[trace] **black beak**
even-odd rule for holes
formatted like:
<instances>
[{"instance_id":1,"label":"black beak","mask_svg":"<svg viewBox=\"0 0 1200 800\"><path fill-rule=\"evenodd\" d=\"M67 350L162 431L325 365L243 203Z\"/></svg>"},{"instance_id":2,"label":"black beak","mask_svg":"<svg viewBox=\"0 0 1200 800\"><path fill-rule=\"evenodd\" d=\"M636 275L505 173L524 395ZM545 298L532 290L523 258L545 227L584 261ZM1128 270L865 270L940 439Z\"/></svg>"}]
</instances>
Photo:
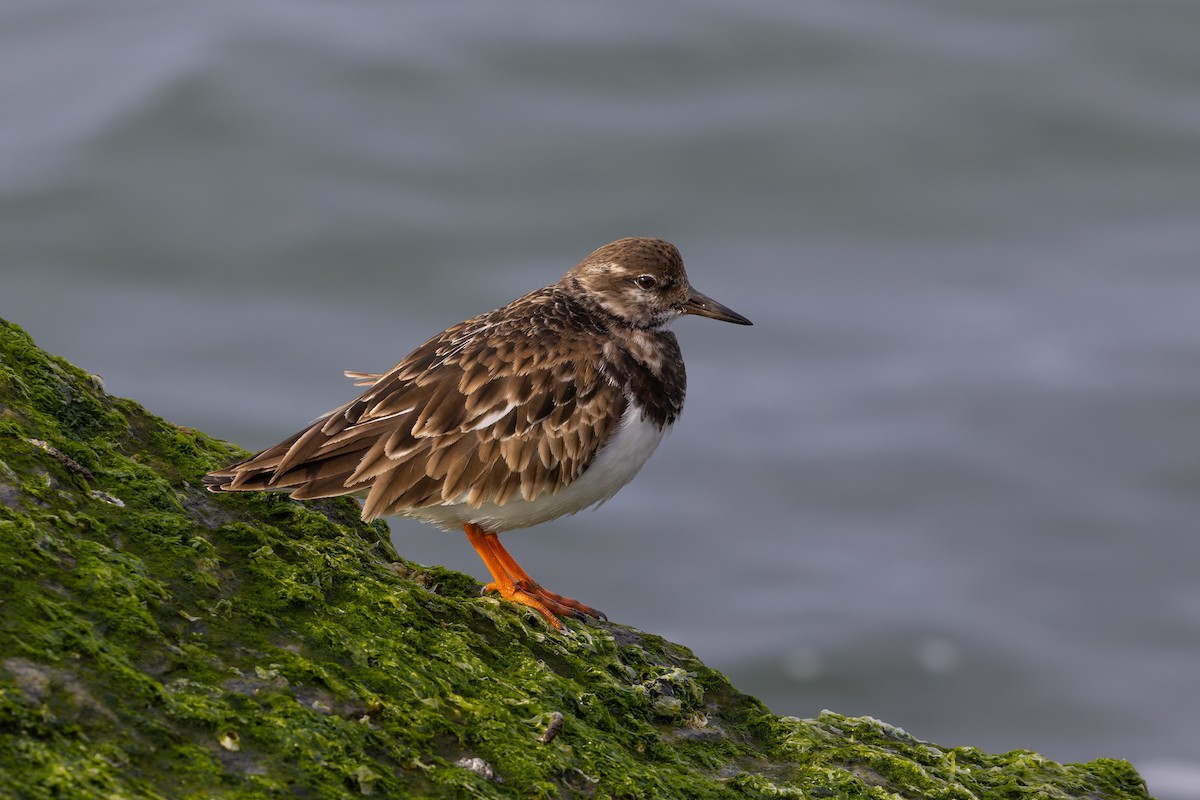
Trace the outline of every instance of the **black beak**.
<instances>
[{"instance_id":1,"label":"black beak","mask_svg":"<svg viewBox=\"0 0 1200 800\"><path fill-rule=\"evenodd\" d=\"M707 317L723 321L744 325L753 325L750 320L692 288L689 286L689 294L682 307L682 313Z\"/></svg>"}]
</instances>

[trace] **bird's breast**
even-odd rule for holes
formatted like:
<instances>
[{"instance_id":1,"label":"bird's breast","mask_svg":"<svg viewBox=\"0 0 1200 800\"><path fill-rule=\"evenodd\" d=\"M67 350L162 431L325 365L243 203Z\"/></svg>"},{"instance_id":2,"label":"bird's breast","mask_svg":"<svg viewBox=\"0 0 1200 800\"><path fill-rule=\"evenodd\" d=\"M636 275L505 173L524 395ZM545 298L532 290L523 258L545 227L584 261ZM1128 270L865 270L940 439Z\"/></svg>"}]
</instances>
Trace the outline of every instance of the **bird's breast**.
<instances>
[{"instance_id":1,"label":"bird's breast","mask_svg":"<svg viewBox=\"0 0 1200 800\"><path fill-rule=\"evenodd\" d=\"M623 390L632 403L640 408L643 416L660 426L669 426L674 423L682 410L686 392L686 372L678 343L673 333L667 330L649 331L632 330L605 346L605 371Z\"/></svg>"}]
</instances>

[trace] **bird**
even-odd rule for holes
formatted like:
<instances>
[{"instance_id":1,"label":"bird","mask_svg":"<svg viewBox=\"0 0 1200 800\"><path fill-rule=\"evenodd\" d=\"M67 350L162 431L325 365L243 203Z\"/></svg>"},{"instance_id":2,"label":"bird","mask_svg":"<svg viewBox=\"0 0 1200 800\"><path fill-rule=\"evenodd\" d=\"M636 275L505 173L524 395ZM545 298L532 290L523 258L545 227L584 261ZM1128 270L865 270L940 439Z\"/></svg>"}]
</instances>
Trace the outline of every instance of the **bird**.
<instances>
[{"instance_id":1,"label":"bird","mask_svg":"<svg viewBox=\"0 0 1200 800\"><path fill-rule=\"evenodd\" d=\"M636 475L680 416L686 391L686 374L679 344L669 325L684 314L746 325L751 321L691 287L678 248L661 238L622 238L598 248L554 283L436 334L385 373L345 372L364 391L279 443L203 478L209 492L286 491L297 501L353 494L361 499L363 520L399 515L465 533L493 579L483 589L538 612L552 628L565 630L560 618L607 620L597 609L546 589L533 580L499 541L499 534L536 525L604 503Z\"/></svg>"}]
</instances>

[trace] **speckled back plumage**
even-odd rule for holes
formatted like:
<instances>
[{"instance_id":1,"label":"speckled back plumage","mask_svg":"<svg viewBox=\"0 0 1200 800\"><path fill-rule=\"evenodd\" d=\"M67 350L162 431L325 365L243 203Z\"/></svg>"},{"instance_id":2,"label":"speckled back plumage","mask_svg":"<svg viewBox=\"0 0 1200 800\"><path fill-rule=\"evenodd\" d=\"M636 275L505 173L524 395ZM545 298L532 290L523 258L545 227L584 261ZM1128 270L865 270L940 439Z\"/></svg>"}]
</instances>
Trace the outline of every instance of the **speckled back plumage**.
<instances>
[{"instance_id":1,"label":"speckled back plumage","mask_svg":"<svg viewBox=\"0 0 1200 800\"><path fill-rule=\"evenodd\" d=\"M385 375L349 374L368 388L359 397L325 415L297 434L245 461L210 475L206 480L213 491L288 489L297 500L365 492L364 519L442 504L464 503L474 508L555 493L581 477L629 408L660 429L672 425L682 409L687 379L677 339L662 326L683 312L678 309L690 288L677 249L659 239L624 239L598 249L554 285L532 292L506 306L458 324L426 342ZM655 277L654 298L631 283L630 274Z\"/></svg>"}]
</instances>

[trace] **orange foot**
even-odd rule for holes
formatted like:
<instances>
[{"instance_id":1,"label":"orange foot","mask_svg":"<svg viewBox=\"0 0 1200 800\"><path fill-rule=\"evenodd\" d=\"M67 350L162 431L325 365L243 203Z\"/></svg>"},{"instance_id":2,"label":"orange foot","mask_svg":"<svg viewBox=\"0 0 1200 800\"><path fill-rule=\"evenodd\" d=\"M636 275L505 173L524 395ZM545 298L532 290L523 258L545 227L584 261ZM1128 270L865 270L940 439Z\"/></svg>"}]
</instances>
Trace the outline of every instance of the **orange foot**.
<instances>
[{"instance_id":1,"label":"orange foot","mask_svg":"<svg viewBox=\"0 0 1200 800\"><path fill-rule=\"evenodd\" d=\"M503 599L509 600L535 609L557 630L565 629L559 617L571 616L583 620L587 617L608 620L604 614L589 606L545 589L529 576L503 547L495 533L486 531L472 523L465 523L464 530L471 544L483 560L494 580L486 586L485 591L497 591Z\"/></svg>"}]
</instances>

